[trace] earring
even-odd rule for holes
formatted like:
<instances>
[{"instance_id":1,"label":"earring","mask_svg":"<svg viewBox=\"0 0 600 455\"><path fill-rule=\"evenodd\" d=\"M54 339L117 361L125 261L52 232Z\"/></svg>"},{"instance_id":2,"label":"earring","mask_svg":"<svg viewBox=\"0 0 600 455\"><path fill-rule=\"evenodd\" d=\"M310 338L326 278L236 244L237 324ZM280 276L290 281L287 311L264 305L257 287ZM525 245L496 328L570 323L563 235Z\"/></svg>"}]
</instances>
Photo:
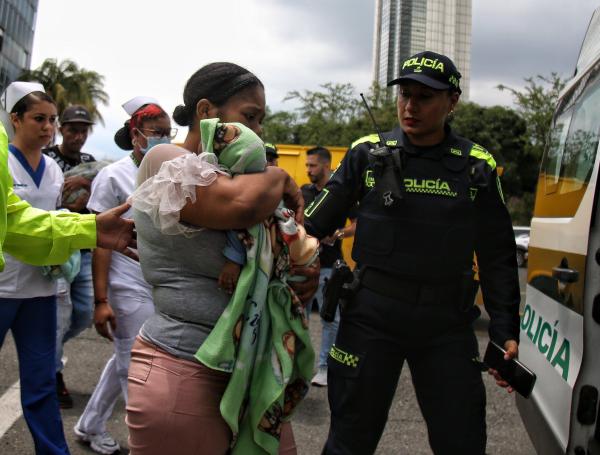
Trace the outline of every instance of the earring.
<instances>
[{"instance_id":1,"label":"earring","mask_svg":"<svg viewBox=\"0 0 600 455\"><path fill-rule=\"evenodd\" d=\"M132 144L134 147L137 146L138 143L136 138L135 137L132 141Z\"/></svg>"}]
</instances>

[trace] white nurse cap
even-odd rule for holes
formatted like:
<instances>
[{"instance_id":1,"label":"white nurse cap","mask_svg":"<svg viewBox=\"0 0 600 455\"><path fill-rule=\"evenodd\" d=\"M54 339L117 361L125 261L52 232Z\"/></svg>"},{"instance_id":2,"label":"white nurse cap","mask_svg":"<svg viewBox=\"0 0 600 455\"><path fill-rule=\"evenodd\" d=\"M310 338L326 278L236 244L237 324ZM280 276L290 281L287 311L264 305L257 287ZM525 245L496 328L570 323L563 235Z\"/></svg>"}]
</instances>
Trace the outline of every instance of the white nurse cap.
<instances>
[{"instance_id":1,"label":"white nurse cap","mask_svg":"<svg viewBox=\"0 0 600 455\"><path fill-rule=\"evenodd\" d=\"M129 116L133 115L135 112L143 106L149 104L155 104L160 106L159 102L155 98L144 96L137 96L122 104L123 108Z\"/></svg>"},{"instance_id":2,"label":"white nurse cap","mask_svg":"<svg viewBox=\"0 0 600 455\"><path fill-rule=\"evenodd\" d=\"M2 108L8 113L10 113L15 105L23 98L31 93L36 91L45 92L44 86L38 82L33 82L17 81L12 83L8 86L0 97L0 103Z\"/></svg>"}]
</instances>

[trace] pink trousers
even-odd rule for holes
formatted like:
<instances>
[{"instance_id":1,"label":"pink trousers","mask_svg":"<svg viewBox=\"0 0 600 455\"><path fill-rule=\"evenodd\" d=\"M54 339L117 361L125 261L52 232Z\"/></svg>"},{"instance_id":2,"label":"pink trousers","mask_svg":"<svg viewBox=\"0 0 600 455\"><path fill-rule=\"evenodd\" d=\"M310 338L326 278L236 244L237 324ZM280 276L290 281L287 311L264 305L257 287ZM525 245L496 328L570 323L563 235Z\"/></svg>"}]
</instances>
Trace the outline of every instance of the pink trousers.
<instances>
[{"instance_id":1,"label":"pink trousers","mask_svg":"<svg viewBox=\"0 0 600 455\"><path fill-rule=\"evenodd\" d=\"M128 377L128 397L126 422L129 429L129 446L131 455L161 455L171 453L183 455L224 455L228 453L232 435L228 426L221 416L219 408L220 401L229 380L229 374L213 370L199 363L178 358L137 337L131 352L131 360ZM287 422L282 426L279 455L296 455L296 448L291 425Z\"/></svg>"}]
</instances>

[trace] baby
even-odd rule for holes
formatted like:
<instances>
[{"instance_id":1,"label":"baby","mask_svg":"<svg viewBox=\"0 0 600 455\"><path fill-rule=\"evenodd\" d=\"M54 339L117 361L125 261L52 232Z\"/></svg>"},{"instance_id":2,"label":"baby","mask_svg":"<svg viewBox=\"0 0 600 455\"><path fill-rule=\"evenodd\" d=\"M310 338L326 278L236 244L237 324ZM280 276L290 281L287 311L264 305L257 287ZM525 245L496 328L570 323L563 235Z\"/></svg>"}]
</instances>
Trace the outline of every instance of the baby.
<instances>
[{"instance_id":1,"label":"baby","mask_svg":"<svg viewBox=\"0 0 600 455\"><path fill-rule=\"evenodd\" d=\"M222 169L232 175L263 172L267 163L265 146L261 139L251 130L242 124L238 123L220 123L217 118L204 120L200 122L203 152L214 153ZM275 216L277 220L282 239L288 246L291 264L305 265L315 260L318 250L318 241L314 238L306 235L303 227L295 224L292 212L280 206L276 212ZM219 287L232 294L239 278L241 267L246 263L246 245L253 241L245 230L229 230L227 234L227 244L223 251L226 261L220 273L218 281Z\"/></svg>"}]
</instances>

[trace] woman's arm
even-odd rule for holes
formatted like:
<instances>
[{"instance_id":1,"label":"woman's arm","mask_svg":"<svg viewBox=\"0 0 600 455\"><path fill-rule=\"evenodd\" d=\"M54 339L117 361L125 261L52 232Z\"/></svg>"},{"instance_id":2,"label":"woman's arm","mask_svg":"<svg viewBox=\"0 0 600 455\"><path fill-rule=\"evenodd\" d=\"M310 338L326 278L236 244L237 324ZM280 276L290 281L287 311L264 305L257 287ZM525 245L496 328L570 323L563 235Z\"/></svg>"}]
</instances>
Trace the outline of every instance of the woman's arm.
<instances>
[{"instance_id":1,"label":"woman's arm","mask_svg":"<svg viewBox=\"0 0 600 455\"><path fill-rule=\"evenodd\" d=\"M304 205L300 190L292 178L282 169L274 167L268 167L264 172L255 174L239 175L232 178L225 176L220 176L210 185L196 187L196 199L195 203L189 202L181 211L181 221L206 228L223 230L228 229L241 229L250 227L263 221L273 213L281 200L283 199L287 207L295 211L297 221L302 221Z\"/></svg>"},{"instance_id":2,"label":"woman's arm","mask_svg":"<svg viewBox=\"0 0 600 455\"><path fill-rule=\"evenodd\" d=\"M112 250L101 248L95 248L92 254L92 267L94 298L94 324L97 331L100 335L112 341L112 334L107 325L110 324L112 330L116 330L116 320L108 299L108 277L112 254Z\"/></svg>"}]
</instances>

